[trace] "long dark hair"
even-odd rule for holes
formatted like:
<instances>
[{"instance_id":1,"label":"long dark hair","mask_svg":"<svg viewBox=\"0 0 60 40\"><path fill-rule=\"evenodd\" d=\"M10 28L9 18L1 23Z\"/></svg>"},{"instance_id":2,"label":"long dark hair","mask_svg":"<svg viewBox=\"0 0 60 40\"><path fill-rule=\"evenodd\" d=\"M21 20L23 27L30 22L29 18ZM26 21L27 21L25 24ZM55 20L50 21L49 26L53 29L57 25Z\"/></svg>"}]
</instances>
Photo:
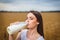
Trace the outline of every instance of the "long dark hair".
<instances>
[{"instance_id":1,"label":"long dark hair","mask_svg":"<svg viewBox=\"0 0 60 40\"><path fill-rule=\"evenodd\" d=\"M40 13L41 12L35 11L29 11L29 13L33 13L32 14L36 16L34 17L36 17L38 22L39 22L37 29L37 31L40 35L44 37L43 28L43 22L42 17Z\"/></svg>"}]
</instances>

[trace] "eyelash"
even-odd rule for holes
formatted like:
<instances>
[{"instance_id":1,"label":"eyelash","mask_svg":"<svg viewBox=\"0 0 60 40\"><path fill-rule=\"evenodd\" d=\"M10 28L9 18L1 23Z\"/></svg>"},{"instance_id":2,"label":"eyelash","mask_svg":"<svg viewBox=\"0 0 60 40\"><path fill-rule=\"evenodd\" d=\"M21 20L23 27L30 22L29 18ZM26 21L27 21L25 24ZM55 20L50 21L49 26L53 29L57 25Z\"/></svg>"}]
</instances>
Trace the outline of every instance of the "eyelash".
<instances>
[{"instance_id":1,"label":"eyelash","mask_svg":"<svg viewBox=\"0 0 60 40\"><path fill-rule=\"evenodd\" d=\"M29 18L32 20L33 20L33 18Z\"/></svg>"},{"instance_id":2,"label":"eyelash","mask_svg":"<svg viewBox=\"0 0 60 40\"><path fill-rule=\"evenodd\" d=\"M33 20L33 18L28 18L31 20ZM27 17L26 20L28 19Z\"/></svg>"}]
</instances>

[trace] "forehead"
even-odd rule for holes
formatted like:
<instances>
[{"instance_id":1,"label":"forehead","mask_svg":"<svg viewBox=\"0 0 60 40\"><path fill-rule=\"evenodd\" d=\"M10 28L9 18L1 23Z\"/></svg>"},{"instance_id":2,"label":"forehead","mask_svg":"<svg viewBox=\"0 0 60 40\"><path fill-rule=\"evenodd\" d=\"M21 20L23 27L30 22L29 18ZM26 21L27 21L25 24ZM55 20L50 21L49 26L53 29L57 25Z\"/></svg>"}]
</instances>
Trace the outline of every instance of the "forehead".
<instances>
[{"instance_id":1,"label":"forehead","mask_svg":"<svg viewBox=\"0 0 60 40\"><path fill-rule=\"evenodd\" d=\"M28 13L27 16L28 17L34 17L36 16L32 13Z\"/></svg>"}]
</instances>

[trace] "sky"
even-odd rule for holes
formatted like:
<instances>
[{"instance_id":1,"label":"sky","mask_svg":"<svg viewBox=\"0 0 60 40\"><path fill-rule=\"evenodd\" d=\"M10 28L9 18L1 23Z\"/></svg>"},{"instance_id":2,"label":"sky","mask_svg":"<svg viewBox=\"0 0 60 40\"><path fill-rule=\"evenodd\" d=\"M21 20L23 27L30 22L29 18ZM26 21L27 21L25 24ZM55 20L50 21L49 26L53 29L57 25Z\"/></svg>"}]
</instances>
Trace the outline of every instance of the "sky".
<instances>
[{"instance_id":1,"label":"sky","mask_svg":"<svg viewBox=\"0 0 60 40\"><path fill-rule=\"evenodd\" d=\"M0 12L1 10L6 11L27 11L31 10L44 11L56 11L56 10L60 11L60 0L0 0Z\"/></svg>"}]
</instances>

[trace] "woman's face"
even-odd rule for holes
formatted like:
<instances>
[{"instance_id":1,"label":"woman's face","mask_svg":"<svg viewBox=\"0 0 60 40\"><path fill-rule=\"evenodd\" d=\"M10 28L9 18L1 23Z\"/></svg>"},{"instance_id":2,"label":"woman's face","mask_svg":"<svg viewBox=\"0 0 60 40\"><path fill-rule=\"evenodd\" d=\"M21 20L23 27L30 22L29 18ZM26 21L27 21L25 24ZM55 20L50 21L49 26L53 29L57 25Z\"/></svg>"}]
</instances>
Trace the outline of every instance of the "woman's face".
<instances>
[{"instance_id":1,"label":"woman's face","mask_svg":"<svg viewBox=\"0 0 60 40\"><path fill-rule=\"evenodd\" d=\"M33 28L37 27L38 22L36 17L34 17L36 16L31 13L28 13L27 16L26 22L28 22L27 28Z\"/></svg>"}]
</instances>

